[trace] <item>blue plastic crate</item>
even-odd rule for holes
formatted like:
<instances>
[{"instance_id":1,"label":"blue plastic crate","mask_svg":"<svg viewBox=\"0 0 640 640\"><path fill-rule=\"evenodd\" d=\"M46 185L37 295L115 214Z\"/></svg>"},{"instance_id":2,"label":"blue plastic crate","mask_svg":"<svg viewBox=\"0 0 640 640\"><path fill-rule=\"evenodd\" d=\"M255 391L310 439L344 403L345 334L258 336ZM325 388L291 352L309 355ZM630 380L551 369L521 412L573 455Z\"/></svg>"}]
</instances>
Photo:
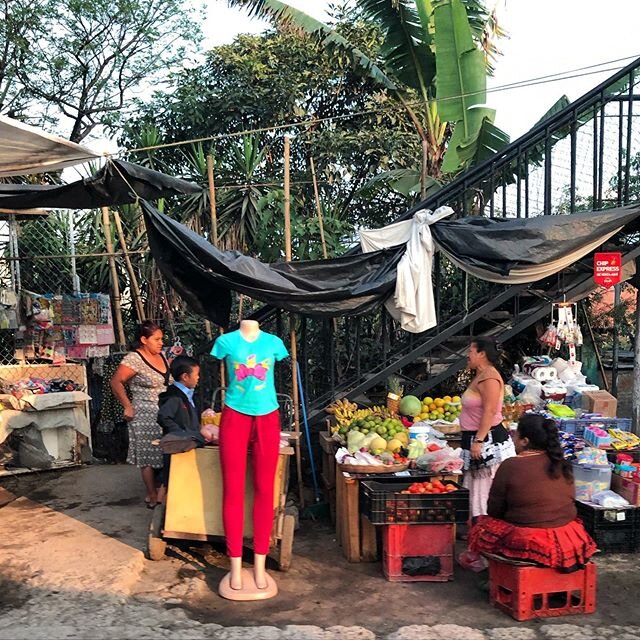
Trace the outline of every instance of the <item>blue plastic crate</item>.
<instances>
[{"instance_id":1,"label":"blue plastic crate","mask_svg":"<svg viewBox=\"0 0 640 640\"><path fill-rule=\"evenodd\" d=\"M557 420L558 427L560 430L580 436L584 434L585 427L592 425L599 426L605 429L618 429L622 431L631 431L632 421L630 418L591 418L565 419Z\"/></svg>"}]
</instances>

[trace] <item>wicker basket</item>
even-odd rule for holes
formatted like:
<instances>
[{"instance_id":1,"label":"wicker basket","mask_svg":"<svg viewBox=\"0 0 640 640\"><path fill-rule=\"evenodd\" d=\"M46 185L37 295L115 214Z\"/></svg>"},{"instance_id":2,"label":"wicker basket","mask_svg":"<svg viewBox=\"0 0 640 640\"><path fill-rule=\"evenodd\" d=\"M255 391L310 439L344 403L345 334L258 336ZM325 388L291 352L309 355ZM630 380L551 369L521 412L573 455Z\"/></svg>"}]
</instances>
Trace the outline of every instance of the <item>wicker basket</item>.
<instances>
[{"instance_id":1,"label":"wicker basket","mask_svg":"<svg viewBox=\"0 0 640 640\"><path fill-rule=\"evenodd\" d=\"M386 399L386 407L389 412L393 415L398 415L400 406L400 396L394 393L389 392Z\"/></svg>"},{"instance_id":2,"label":"wicker basket","mask_svg":"<svg viewBox=\"0 0 640 640\"><path fill-rule=\"evenodd\" d=\"M432 424L433 428L439 431L444 434L453 434L460 433L461 429L460 424L443 422L437 422Z\"/></svg>"},{"instance_id":3,"label":"wicker basket","mask_svg":"<svg viewBox=\"0 0 640 640\"><path fill-rule=\"evenodd\" d=\"M404 464L380 465L362 465L340 464L338 466L340 471L350 473L372 474L379 473L393 473L403 471L409 468L409 463Z\"/></svg>"}]
</instances>

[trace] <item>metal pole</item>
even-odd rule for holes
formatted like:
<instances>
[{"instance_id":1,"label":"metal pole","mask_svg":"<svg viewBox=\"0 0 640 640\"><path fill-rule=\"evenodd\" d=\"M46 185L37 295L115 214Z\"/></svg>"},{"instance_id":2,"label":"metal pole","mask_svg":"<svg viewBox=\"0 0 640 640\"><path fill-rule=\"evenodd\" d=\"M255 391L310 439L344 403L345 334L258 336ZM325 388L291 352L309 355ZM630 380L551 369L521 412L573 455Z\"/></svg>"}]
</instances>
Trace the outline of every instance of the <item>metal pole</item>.
<instances>
[{"instance_id":1,"label":"metal pole","mask_svg":"<svg viewBox=\"0 0 640 640\"><path fill-rule=\"evenodd\" d=\"M141 293L135 272L129 254L119 212L116 210L113 212L116 229L125 260L125 264L129 275L131 288L139 322L143 322L146 318L142 301Z\"/></svg>"},{"instance_id":2,"label":"metal pole","mask_svg":"<svg viewBox=\"0 0 640 640\"><path fill-rule=\"evenodd\" d=\"M619 311L621 304L621 285L617 284L614 288L614 328L612 350L612 368L611 393L616 397L618 389L619 350L619 345L618 328L615 319Z\"/></svg>"},{"instance_id":3,"label":"metal pole","mask_svg":"<svg viewBox=\"0 0 640 640\"><path fill-rule=\"evenodd\" d=\"M633 381L632 404L633 429L636 434L640 432L640 312L636 311L636 321L634 343L634 370ZM640 311L640 288L636 288L636 309Z\"/></svg>"},{"instance_id":4,"label":"metal pole","mask_svg":"<svg viewBox=\"0 0 640 640\"><path fill-rule=\"evenodd\" d=\"M290 312L290 332L292 375L292 394L294 418L294 430L296 434L296 446L295 444L297 475L299 494L300 508L304 509L304 501L302 477L300 442L299 397L297 379L297 356L296 323L294 314ZM291 235L290 200L290 137L284 136L284 215L285 237L285 251L286 261L290 262L292 258Z\"/></svg>"},{"instance_id":5,"label":"metal pole","mask_svg":"<svg viewBox=\"0 0 640 640\"><path fill-rule=\"evenodd\" d=\"M102 217L107 253L111 254L109 257L109 264L113 291L114 311L118 342L119 346L123 348L126 343L123 325L121 303L121 296L115 260L113 253L113 245L111 235L110 213L108 207L101 207Z\"/></svg>"}]
</instances>

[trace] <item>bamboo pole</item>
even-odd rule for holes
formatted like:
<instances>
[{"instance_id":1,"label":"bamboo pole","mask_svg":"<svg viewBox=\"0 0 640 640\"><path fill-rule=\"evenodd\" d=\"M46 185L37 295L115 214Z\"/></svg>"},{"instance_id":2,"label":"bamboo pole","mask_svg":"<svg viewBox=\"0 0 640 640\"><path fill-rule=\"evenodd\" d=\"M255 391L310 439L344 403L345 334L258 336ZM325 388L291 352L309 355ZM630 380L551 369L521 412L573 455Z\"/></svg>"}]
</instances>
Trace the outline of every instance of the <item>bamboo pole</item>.
<instances>
[{"instance_id":1,"label":"bamboo pole","mask_svg":"<svg viewBox=\"0 0 640 640\"><path fill-rule=\"evenodd\" d=\"M290 312L290 332L292 375L292 393L294 420L294 429L296 436L295 446L297 475L299 494L300 509L304 509L304 502L301 457L299 412L299 397L297 367L297 353L296 324L294 314ZM284 214L285 236L285 251L286 261L290 262L292 258L291 236L290 197L290 137L284 136Z\"/></svg>"},{"instance_id":2,"label":"bamboo pole","mask_svg":"<svg viewBox=\"0 0 640 640\"><path fill-rule=\"evenodd\" d=\"M120 347L124 348L126 343L123 325L121 303L121 297L118 277L117 272L111 235L110 213L108 207L101 207L106 248L109 255L109 264L113 290L114 310L115 319L118 341Z\"/></svg>"},{"instance_id":3,"label":"bamboo pole","mask_svg":"<svg viewBox=\"0 0 640 640\"><path fill-rule=\"evenodd\" d=\"M215 185L214 172L214 158L210 153L207 157L207 169L209 196L210 213L211 223L211 233L210 240L217 249L218 240L217 217L217 209ZM224 401L225 397L224 390L226 383L226 379L224 361L221 359L219 370L222 403L224 406ZM205 322L205 331L208 339L210 340L214 337L210 321L207 319ZM219 335L223 334L224 330L220 327Z\"/></svg>"},{"instance_id":4,"label":"bamboo pole","mask_svg":"<svg viewBox=\"0 0 640 640\"><path fill-rule=\"evenodd\" d=\"M146 318L140 290L137 278L129 255L121 220L120 214L116 209L113 212L116 229L121 247L123 252L126 267L129 275L131 287L139 321L143 323Z\"/></svg>"},{"instance_id":5,"label":"bamboo pole","mask_svg":"<svg viewBox=\"0 0 640 640\"><path fill-rule=\"evenodd\" d=\"M324 259L328 259L328 255L324 231L323 217L319 193L318 185L313 157L310 157L310 163L314 192L320 232L323 254Z\"/></svg>"}]
</instances>

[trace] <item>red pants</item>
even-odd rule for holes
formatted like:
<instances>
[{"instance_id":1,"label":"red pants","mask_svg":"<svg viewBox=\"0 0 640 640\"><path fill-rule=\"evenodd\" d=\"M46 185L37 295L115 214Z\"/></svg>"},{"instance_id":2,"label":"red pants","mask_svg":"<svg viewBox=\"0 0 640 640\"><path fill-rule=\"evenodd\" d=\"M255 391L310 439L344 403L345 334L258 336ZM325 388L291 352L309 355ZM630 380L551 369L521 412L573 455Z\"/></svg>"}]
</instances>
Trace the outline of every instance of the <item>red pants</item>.
<instances>
[{"instance_id":1,"label":"red pants","mask_svg":"<svg viewBox=\"0 0 640 640\"><path fill-rule=\"evenodd\" d=\"M241 557L243 545L245 483L248 450L251 448L254 493L253 516L254 554L268 554L274 515L274 482L279 453L280 431L280 416L278 410L262 416L250 416L225 406L221 415L219 443L221 468L223 477L223 523L226 537L227 553L229 557Z\"/></svg>"}]
</instances>

